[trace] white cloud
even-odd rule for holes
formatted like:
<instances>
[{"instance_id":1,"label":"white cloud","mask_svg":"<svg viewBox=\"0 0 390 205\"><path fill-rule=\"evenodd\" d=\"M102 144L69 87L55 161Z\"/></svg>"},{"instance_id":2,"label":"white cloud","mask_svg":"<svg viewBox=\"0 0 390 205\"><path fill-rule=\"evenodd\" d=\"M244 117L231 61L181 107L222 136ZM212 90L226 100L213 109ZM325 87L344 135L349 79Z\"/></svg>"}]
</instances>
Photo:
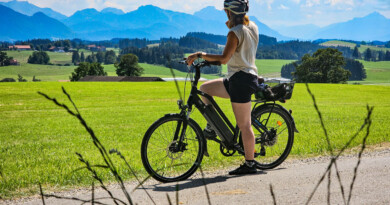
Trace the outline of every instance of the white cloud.
<instances>
[{"instance_id":1,"label":"white cloud","mask_svg":"<svg viewBox=\"0 0 390 205\"><path fill-rule=\"evenodd\" d=\"M320 0L306 0L306 3L302 6L307 7L312 7L316 5L320 4Z\"/></svg>"},{"instance_id":2,"label":"white cloud","mask_svg":"<svg viewBox=\"0 0 390 205\"><path fill-rule=\"evenodd\" d=\"M331 4L329 5L334 6L340 4L348 5L352 6L354 5L354 1L352 0L326 0L325 3L327 4Z\"/></svg>"},{"instance_id":3,"label":"white cloud","mask_svg":"<svg viewBox=\"0 0 390 205\"><path fill-rule=\"evenodd\" d=\"M281 4L278 8L278 9L283 10L288 10L291 8L284 6L286 5Z\"/></svg>"},{"instance_id":4,"label":"white cloud","mask_svg":"<svg viewBox=\"0 0 390 205\"><path fill-rule=\"evenodd\" d=\"M293 2L297 4L301 3L300 2L300 0L290 0Z\"/></svg>"},{"instance_id":5,"label":"white cloud","mask_svg":"<svg viewBox=\"0 0 390 205\"><path fill-rule=\"evenodd\" d=\"M268 10L272 10L272 4L273 4L275 0L255 0L255 4L256 3L260 4L260 6L266 4Z\"/></svg>"}]
</instances>

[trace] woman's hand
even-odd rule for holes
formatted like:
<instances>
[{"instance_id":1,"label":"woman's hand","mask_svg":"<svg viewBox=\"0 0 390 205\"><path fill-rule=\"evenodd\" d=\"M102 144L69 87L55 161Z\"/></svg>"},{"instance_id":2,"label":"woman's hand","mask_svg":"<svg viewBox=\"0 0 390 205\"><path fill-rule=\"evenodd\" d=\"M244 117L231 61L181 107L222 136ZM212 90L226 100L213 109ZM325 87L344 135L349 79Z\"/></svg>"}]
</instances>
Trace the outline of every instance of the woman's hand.
<instances>
[{"instance_id":1,"label":"woman's hand","mask_svg":"<svg viewBox=\"0 0 390 205\"><path fill-rule=\"evenodd\" d=\"M200 52L195 53L191 54L187 57L186 61L187 63L187 65L191 66L189 65L193 65L192 64L195 60L199 58L199 56Z\"/></svg>"}]
</instances>

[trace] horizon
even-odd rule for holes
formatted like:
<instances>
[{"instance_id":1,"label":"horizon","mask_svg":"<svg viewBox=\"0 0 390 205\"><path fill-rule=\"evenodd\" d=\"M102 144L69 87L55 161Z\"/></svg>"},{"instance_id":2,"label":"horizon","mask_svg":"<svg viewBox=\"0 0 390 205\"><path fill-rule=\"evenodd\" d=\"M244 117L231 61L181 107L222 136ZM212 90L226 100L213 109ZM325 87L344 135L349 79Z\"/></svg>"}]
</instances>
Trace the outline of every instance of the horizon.
<instances>
[{"instance_id":1,"label":"horizon","mask_svg":"<svg viewBox=\"0 0 390 205\"><path fill-rule=\"evenodd\" d=\"M292 0L252 0L250 3L250 10L248 15L256 17L257 19L272 28L297 26L314 25L318 27L325 27L332 24L344 22L351 20L355 18L360 18L376 12L390 20L390 3L385 0ZM167 10L189 14L193 14L207 7L212 6L219 10L222 10L222 0L218 1L198 0L193 2L185 3L179 0L167 0L163 1L147 0L140 2L133 0L129 0L118 4L119 0L68 0L69 3L56 0L48 2L45 0L18 0L18 2L27 2L41 8L49 8L68 17L81 10L88 9L94 9L100 12L106 8L113 8L121 10L125 13L137 10L140 6L151 5ZM0 0L0 2L9 2L17 0ZM77 1L79 4L72 4L71 1ZM195 6L188 6L192 3Z\"/></svg>"}]
</instances>

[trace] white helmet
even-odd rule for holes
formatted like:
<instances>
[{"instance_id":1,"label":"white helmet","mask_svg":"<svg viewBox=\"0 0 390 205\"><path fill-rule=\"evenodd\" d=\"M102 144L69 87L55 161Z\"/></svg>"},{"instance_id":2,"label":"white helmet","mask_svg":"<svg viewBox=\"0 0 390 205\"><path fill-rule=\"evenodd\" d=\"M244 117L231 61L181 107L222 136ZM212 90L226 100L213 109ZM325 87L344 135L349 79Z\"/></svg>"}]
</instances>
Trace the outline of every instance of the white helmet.
<instances>
[{"instance_id":1,"label":"white helmet","mask_svg":"<svg viewBox=\"0 0 390 205\"><path fill-rule=\"evenodd\" d=\"M247 0L225 0L224 3L224 9L232 12L237 15L242 14L246 14L249 10L249 1Z\"/></svg>"}]
</instances>

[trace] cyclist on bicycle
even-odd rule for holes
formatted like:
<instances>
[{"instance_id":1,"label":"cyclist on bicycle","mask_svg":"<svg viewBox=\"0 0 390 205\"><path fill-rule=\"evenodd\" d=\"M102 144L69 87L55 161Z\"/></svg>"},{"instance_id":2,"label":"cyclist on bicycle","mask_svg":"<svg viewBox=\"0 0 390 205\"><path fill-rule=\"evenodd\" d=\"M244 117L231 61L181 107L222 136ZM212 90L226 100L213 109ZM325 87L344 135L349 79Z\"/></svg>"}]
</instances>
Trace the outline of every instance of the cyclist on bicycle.
<instances>
[{"instance_id":1,"label":"cyclist on bicycle","mask_svg":"<svg viewBox=\"0 0 390 205\"><path fill-rule=\"evenodd\" d=\"M225 98L230 98L234 114L239 128L242 134L242 138L245 152L245 163L238 168L228 173L231 175L257 173L254 159L255 141L255 137L251 125L251 96L256 90L258 85L257 68L255 64L255 59L259 38L258 28L254 22L250 21L246 14L249 9L249 4L248 0L224 0L224 9L227 15L228 19L226 23L229 29L226 45L222 55L217 55L207 54L203 52L198 52L190 55L187 59L188 65L191 65L196 59L201 58L211 62L216 61L222 64L227 64L228 70L227 77L208 81L200 86L200 90L211 96L215 96ZM208 124L204 131L205 137L209 139L217 136ZM203 97L203 101L207 104L211 103Z\"/></svg>"}]
</instances>

